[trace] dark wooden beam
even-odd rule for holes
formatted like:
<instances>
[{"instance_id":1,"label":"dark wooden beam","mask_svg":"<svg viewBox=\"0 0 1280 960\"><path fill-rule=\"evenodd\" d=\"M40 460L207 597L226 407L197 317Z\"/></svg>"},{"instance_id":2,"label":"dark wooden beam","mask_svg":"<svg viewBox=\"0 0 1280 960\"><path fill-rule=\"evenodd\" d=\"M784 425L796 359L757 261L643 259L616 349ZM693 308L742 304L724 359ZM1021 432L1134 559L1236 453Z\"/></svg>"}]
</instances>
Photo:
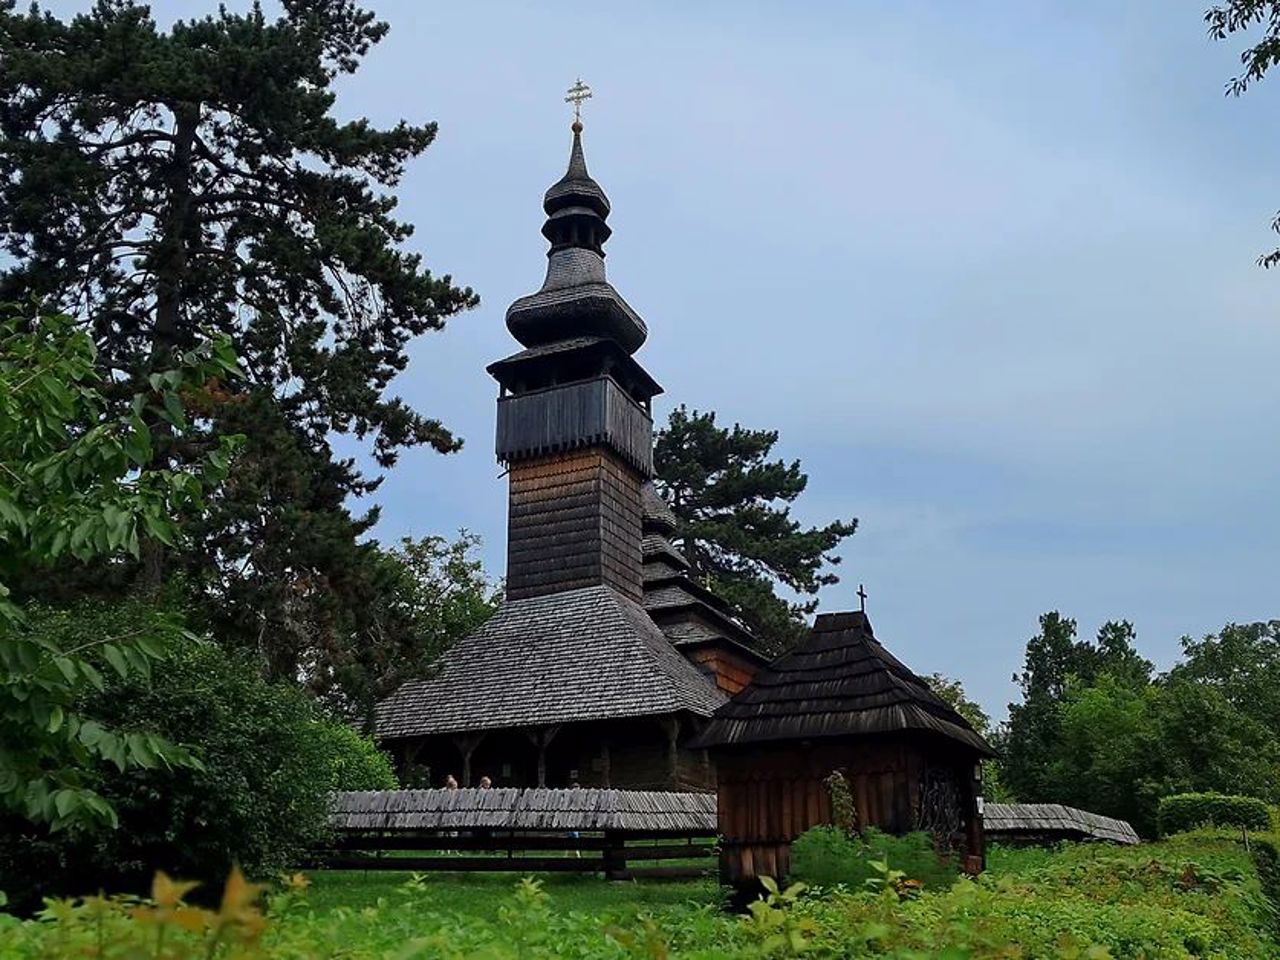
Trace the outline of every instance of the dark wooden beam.
<instances>
[{"instance_id":1,"label":"dark wooden beam","mask_svg":"<svg viewBox=\"0 0 1280 960\"><path fill-rule=\"evenodd\" d=\"M453 741L461 753L463 762L461 786L466 787L471 786L471 758L475 750L486 734L484 730L473 734L458 734L453 737Z\"/></svg>"},{"instance_id":2,"label":"dark wooden beam","mask_svg":"<svg viewBox=\"0 0 1280 960\"><path fill-rule=\"evenodd\" d=\"M524 731L526 735L533 743L537 749L537 787L546 787L546 752L547 748L560 729L559 724L554 726L529 728Z\"/></svg>"}]
</instances>

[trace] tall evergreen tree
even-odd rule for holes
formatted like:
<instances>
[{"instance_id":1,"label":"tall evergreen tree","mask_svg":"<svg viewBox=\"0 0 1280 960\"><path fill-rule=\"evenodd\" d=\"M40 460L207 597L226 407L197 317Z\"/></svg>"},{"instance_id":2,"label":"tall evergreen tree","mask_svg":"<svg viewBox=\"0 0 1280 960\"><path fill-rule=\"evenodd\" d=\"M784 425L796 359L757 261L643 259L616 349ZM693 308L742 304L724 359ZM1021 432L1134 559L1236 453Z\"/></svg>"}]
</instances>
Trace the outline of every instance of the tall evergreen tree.
<instances>
[{"instance_id":1,"label":"tall evergreen tree","mask_svg":"<svg viewBox=\"0 0 1280 960\"><path fill-rule=\"evenodd\" d=\"M817 608L816 594L821 587L839 582L831 568L840 561L831 551L856 530L857 519L806 528L790 516L791 507L809 482L798 461L769 460L779 435L776 431L750 430L736 424L730 429L717 426L715 413L699 413L682 406L671 412L667 426L658 433L655 448L656 480L678 520L677 541L696 574L723 596L763 643L780 650L790 646L804 634L805 618ZM799 596L795 600L779 595L780 587Z\"/></svg>"},{"instance_id":2,"label":"tall evergreen tree","mask_svg":"<svg viewBox=\"0 0 1280 960\"><path fill-rule=\"evenodd\" d=\"M384 192L398 184L406 164L432 144L437 127L403 122L389 129L333 117L335 80L352 72L388 28L351 0L282 0L283 14L270 21L258 6L242 16L227 11L160 30L146 7L129 0L98 0L90 12L64 21L38 8L16 13L14 0L0 0L0 243L9 260L0 276L0 299L34 296L73 315L94 335L102 367L121 405L204 330L229 334L248 377L233 396L209 390L198 421L205 435L173 437L158 422L153 467L189 462L221 435L241 433L247 438L236 472L213 504L190 552L168 557L158 541L143 544L143 578L157 583L167 562L192 569L225 633L258 647L272 675L294 677L308 660L336 656L373 626L360 620L380 586L362 536L376 519L375 509L354 517L346 505L380 483L333 454L329 438L343 433L368 442L379 468L392 467L401 448L425 444L447 453L460 445L447 428L386 391L407 362L407 343L475 302L474 294L428 272L419 255L401 249L413 229L393 217L396 200Z\"/></svg>"}]
</instances>

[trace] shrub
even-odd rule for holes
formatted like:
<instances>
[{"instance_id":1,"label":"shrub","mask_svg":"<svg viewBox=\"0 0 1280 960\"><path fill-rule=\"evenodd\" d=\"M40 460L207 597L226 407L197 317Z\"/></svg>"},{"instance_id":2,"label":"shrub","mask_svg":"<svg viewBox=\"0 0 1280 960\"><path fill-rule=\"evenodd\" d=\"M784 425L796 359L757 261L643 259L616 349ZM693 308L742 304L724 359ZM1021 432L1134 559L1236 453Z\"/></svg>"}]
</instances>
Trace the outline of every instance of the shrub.
<instances>
[{"instance_id":1,"label":"shrub","mask_svg":"<svg viewBox=\"0 0 1280 960\"><path fill-rule=\"evenodd\" d=\"M879 861L905 873L907 878L919 881L927 888L944 888L954 882L959 870L952 859L938 856L927 833L918 832L896 837L869 827L860 835L850 835L832 826L820 826L809 829L792 843L792 879L812 885L829 886L841 884L856 890L864 889L867 881L879 876L872 861Z\"/></svg>"},{"instance_id":2,"label":"shrub","mask_svg":"<svg viewBox=\"0 0 1280 960\"><path fill-rule=\"evenodd\" d=\"M1274 838L1256 838L1250 847L1262 891L1270 905L1274 932L1280 939L1280 848Z\"/></svg>"},{"instance_id":3,"label":"shrub","mask_svg":"<svg viewBox=\"0 0 1280 960\"><path fill-rule=\"evenodd\" d=\"M325 753L331 789L355 791L372 790L394 790L399 786L391 758L376 746L372 740L344 724L323 719L316 727L315 735Z\"/></svg>"},{"instance_id":4,"label":"shrub","mask_svg":"<svg viewBox=\"0 0 1280 960\"><path fill-rule=\"evenodd\" d=\"M1265 831L1271 826L1271 810L1268 804L1256 798L1212 793L1187 793L1165 797L1159 801L1157 816L1160 834L1164 836L1204 826L1226 826Z\"/></svg>"},{"instance_id":5,"label":"shrub","mask_svg":"<svg viewBox=\"0 0 1280 960\"><path fill-rule=\"evenodd\" d=\"M328 794L336 788L378 788L395 786L388 760L366 739L326 715L297 687L264 682L253 667L212 644L195 642L166 664L150 685L122 682L109 685L97 708L119 726L144 725L194 749L204 769L107 770L94 786L116 807L121 825L116 830L58 835L12 832L0 841L0 887L19 903L29 905L35 896L97 888L141 891L156 868L183 878L216 881L239 863L250 876L276 876L327 834Z\"/></svg>"}]
</instances>

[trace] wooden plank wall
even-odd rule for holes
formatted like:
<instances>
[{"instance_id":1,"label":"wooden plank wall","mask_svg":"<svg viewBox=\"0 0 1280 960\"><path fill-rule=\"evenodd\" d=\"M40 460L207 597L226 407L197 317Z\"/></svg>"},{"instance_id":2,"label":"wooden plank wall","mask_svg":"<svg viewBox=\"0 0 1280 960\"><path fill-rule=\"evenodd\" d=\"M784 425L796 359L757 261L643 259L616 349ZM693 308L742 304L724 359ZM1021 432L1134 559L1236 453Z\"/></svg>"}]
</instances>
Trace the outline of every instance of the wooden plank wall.
<instances>
[{"instance_id":1,"label":"wooden plank wall","mask_svg":"<svg viewBox=\"0 0 1280 960\"><path fill-rule=\"evenodd\" d=\"M605 583L637 601L642 598L640 474L602 447L513 464L510 474L507 586L508 599L530 597Z\"/></svg>"},{"instance_id":2,"label":"wooden plank wall","mask_svg":"<svg viewBox=\"0 0 1280 960\"><path fill-rule=\"evenodd\" d=\"M632 398L611 377L605 376L575 383L565 384L501 398L498 403L496 453L499 460L508 463L576 449L599 443L606 444L646 477L652 475L652 421L649 412Z\"/></svg>"},{"instance_id":3,"label":"wooden plank wall","mask_svg":"<svg viewBox=\"0 0 1280 960\"><path fill-rule=\"evenodd\" d=\"M762 875L785 876L790 867L790 842L810 827L832 822L831 802L825 779L834 769L843 769L851 786L859 830L870 825L895 834L914 829L919 785L928 763L955 762L961 785L968 782L962 774L971 769L972 761L914 743L909 738L882 742L839 742L804 746L794 743L757 746L747 753L717 752L719 830L723 836L721 876L725 883L747 882ZM963 797L968 854L981 858L982 837L971 794Z\"/></svg>"}]
</instances>

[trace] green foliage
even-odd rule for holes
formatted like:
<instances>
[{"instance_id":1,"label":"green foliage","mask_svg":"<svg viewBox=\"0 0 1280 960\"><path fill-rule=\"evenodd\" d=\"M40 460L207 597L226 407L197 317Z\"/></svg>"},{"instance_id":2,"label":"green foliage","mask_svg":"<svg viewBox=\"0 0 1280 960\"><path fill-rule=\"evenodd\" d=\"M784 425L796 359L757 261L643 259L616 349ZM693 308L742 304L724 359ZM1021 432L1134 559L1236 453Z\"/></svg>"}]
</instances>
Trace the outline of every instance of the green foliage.
<instances>
[{"instance_id":1,"label":"green foliage","mask_svg":"<svg viewBox=\"0 0 1280 960\"><path fill-rule=\"evenodd\" d=\"M490 877L436 877L404 884L404 875L341 875L344 891L370 886L378 892L348 905L325 907L325 889L337 876L317 875L311 888L296 876L258 908L252 888L238 880L216 911L187 906L185 885L157 877L150 901L139 905L96 898L50 905L45 922L20 923L0 916L0 951L16 960L69 955L89 957L157 957L246 956L273 960L405 958L633 958L707 960L796 956L901 960L1239 960L1276 956L1269 912L1253 864L1241 846L1219 836L1185 835L1174 841L1127 850L1079 844L1054 851L993 849L990 874L904 899L891 889L881 892L770 888L744 917L720 912L714 887L698 888L694 901L641 905L655 885L611 885L559 877L514 883ZM221 926L223 949L209 940Z\"/></svg>"},{"instance_id":2,"label":"green foliage","mask_svg":"<svg viewBox=\"0 0 1280 960\"><path fill-rule=\"evenodd\" d=\"M816 609L818 589L839 581L831 569L840 559L831 552L856 529L856 520L834 522L820 527L805 528L790 516L791 507L809 482L798 461L769 460L778 432L718 427L714 413L703 414L681 406L672 411L668 425L657 434L655 445L656 481L678 519L678 542L694 571L726 599L761 642L783 650L804 635L806 617ZM795 603L779 595L780 587L803 598Z\"/></svg>"},{"instance_id":3,"label":"green foliage","mask_svg":"<svg viewBox=\"0 0 1280 960\"><path fill-rule=\"evenodd\" d=\"M1222 41L1238 33L1245 33L1256 28L1261 28L1261 36L1252 45L1245 48L1240 55L1243 72L1227 81L1226 89L1231 95L1240 96L1255 82L1262 80L1265 75L1280 59L1280 4L1273 0L1228 0L1210 8L1204 15L1209 34L1215 40ZM1269 268L1280 262L1280 248L1259 256L1259 265ZM1272 222L1273 231L1280 232L1280 214Z\"/></svg>"},{"instance_id":4,"label":"green foliage","mask_svg":"<svg viewBox=\"0 0 1280 960\"><path fill-rule=\"evenodd\" d=\"M1061 738L1059 709L1069 689L1093 685L1102 674L1109 674L1121 687L1139 689L1150 681L1153 666L1136 652L1134 628L1127 622L1108 622L1101 627L1093 643L1076 639L1076 623L1054 611L1040 617L1040 632L1027 642L1023 671L1016 677L1022 689L1022 702L1009 705L1009 720L1001 738L1003 763L1000 776L1011 793L1026 802L1057 801L1047 780Z\"/></svg>"},{"instance_id":5,"label":"green foliage","mask_svg":"<svg viewBox=\"0 0 1280 960\"><path fill-rule=\"evenodd\" d=\"M170 436L157 410L147 466L182 471L222 436L245 435L238 467L179 550L167 545L162 513L150 547L144 539L140 578L153 587L172 568L189 573L217 637L252 651L272 677L343 683L353 675L366 646L378 646L390 661L399 642L413 646L414 637L377 618L382 583L366 534L377 520L376 508L354 516L350 504L380 483L334 452L334 433L366 443L379 468L390 468L403 448L422 444L447 453L461 444L443 424L412 409L389 389L406 365L409 343L476 302L473 293L427 271L419 254L403 250L413 227L394 218L394 190L409 163L434 141L436 125L401 122L382 130L365 119L339 120L334 114L336 80L354 71L388 28L352 0L287 0L273 19L259 6L158 26L146 6L133 0L112 0L75 16L0 4L0 297L36 298L67 310L99 345L96 367L125 390L109 398L112 417L128 413L128 395L160 376L209 328L233 342L246 373L234 392L207 390L190 436Z\"/></svg>"},{"instance_id":6,"label":"green foliage","mask_svg":"<svg viewBox=\"0 0 1280 960\"><path fill-rule=\"evenodd\" d=\"M1220 692L1224 700L1236 710L1268 729L1280 731L1280 619L1248 624L1228 624L1215 634L1209 634L1199 640L1182 637L1183 660L1170 671L1170 678L1209 686Z\"/></svg>"},{"instance_id":7,"label":"green foliage","mask_svg":"<svg viewBox=\"0 0 1280 960\"><path fill-rule=\"evenodd\" d=\"M793 884L783 891L772 878L762 877L761 884L765 889L765 896L749 904L749 936L757 945L761 955L788 957L807 953L812 944L810 938L817 925L810 917L799 916L795 908L806 886L802 883Z\"/></svg>"},{"instance_id":8,"label":"green foliage","mask_svg":"<svg viewBox=\"0 0 1280 960\"><path fill-rule=\"evenodd\" d=\"M1262 892L1267 899L1272 915L1274 935L1280 942L1280 847L1275 836L1253 838L1251 849Z\"/></svg>"},{"instance_id":9,"label":"green foliage","mask_svg":"<svg viewBox=\"0 0 1280 960\"><path fill-rule=\"evenodd\" d=\"M90 707L109 724L130 723L182 742L202 760L200 768L104 769L92 785L118 811L119 828L109 832L70 831L54 845L29 832L11 831L0 844L0 887L27 906L37 895L60 894L80 889L140 890L154 869L209 882L224 876L238 862L251 877L273 877L297 862L307 849L326 836L329 795L333 789L395 786L387 759L367 740L326 715L296 685L264 681L254 666L211 643L188 643L168 661L148 685L135 678L109 681L104 693L90 697Z\"/></svg>"},{"instance_id":10,"label":"green foliage","mask_svg":"<svg viewBox=\"0 0 1280 960\"><path fill-rule=\"evenodd\" d=\"M857 812L850 785L844 770L835 770L823 780L830 797L832 812L832 826L846 835L852 835L857 830Z\"/></svg>"},{"instance_id":11,"label":"green foliage","mask_svg":"<svg viewBox=\"0 0 1280 960\"><path fill-rule=\"evenodd\" d=\"M930 890L947 888L958 876L958 867L951 859L938 857L927 833L917 832L898 837L868 827L860 835L847 833L836 827L820 826L811 828L792 843L792 877L807 884L826 887L838 885L857 890L884 878L886 867L901 871L905 878L918 882Z\"/></svg>"},{"instance_id":12,"label":"green foliage","mask_svg":"<svg viewBox=\"0 0 1280 960\"><path fill-rule=\"evenodd\" d=\"M144 725L112 726L98 712L80 709L85 691L104 689L106 675L143 681L184 635L180 621L135 605L91 629L57 629L52 610L28 617L4 583L15 575L37 576L68 556L79 563L137 556L144 535L174 543L178 536L177 519L201 507L204 493L224 476L235 441L224 437L186 470L158 469L151 463L152 420L162 420L172 437L189 430L183 399L215 377L235 374L236 364L225 338L206 342L174 358L174 367L153 373L143 392L134 393L124 409L114 413L108 408L91 338L62 316L11 307L0 309L0 808L57 829L84 823L115 824L115 811L89 783L95 769L110 762L120 769L195 764L189 755Z\"/></svg>"},{"instance_id":13,"label":"green foliage","mask_svg":"<svg viewBox=\"0 0 1280 960\"><path fill-rule=\"evenodd\" d=\"M308 688L337 711L363 723L371 723L373 705L407 680L423 675L443 651L490 618L501 595L476 557L480 538L463 530L453 542L434 535L418 539L404 538L395 549L371 548L366 553L367 574L378 584L361 616L370 628L364 642L347 646L341 655L333 655L310 671Z\"/></svg>"},{"instance_id":14,"label":"green foliage","mask_svg":"<svg viewBox=\"0 0 1280 960\"><path fill-rule=\"evenodd\" d=\"M1248 830L1265 831L1272 826L1272 811L1267 803L1252 797L1227 795L1215 793L1185 793L1162 798L1157 806L1159 832L1163 836L1205 826L1233 826Z\"/></svg>"},{"instance_id":15,"label":"green foliage","mask_svg":"<svg viewBox=\"0 0 1280 960\"><path fill-rule=\"evenodd\" d=\"M329 722L317 723L315 735L326 755L329 768L328 781L336 791L394 790L399 788L392 759L370 739L344 724Z\"/></svg>"},{"instance_id":16,"label":"green foliage","mask_svg":"<svg viewBox=\"0 0 1280 960\"><path fill-rule=\"evenodd\" d=\"M1274 734L1234 709L1215 687L1178 681L1156 683L1134 691L1104 676L1095 686L1072 689L1058 709L1059 738L1044 773L1045 791L1053 800L1129 820L1144 837L1156 835L1156 807L1160 797L1176 792L1216 789L1274 797L1280 788L1280 749Z\"/></svg>"},{"instance_id":17,"label":"green foliage","mask_svg":"<svg viewBox=\"0 0 1280 960\"><path fill-rule=\"evenodd\" d=\"M1183 638L1184 660L1163 676L1151 677L1151 665L1134 650L1132 627L1125 623L1103 625L1094 644L1075 641L1075 623L1053 612L1041 618L1041 633L1028 642L1021 703L1010 705L1010 719L997 740L1003 755L1001 776L1023 802L1061 802L1127 820L1145 837L1156 834L1156 805L1160 798L1174 793L1205 791L1256 796L1273 803L1280 798L1280 704L1274 690L1280 678L1280 651L1275 624L1230 625L1200 641Z\"/></svg>"}]
</instances>

